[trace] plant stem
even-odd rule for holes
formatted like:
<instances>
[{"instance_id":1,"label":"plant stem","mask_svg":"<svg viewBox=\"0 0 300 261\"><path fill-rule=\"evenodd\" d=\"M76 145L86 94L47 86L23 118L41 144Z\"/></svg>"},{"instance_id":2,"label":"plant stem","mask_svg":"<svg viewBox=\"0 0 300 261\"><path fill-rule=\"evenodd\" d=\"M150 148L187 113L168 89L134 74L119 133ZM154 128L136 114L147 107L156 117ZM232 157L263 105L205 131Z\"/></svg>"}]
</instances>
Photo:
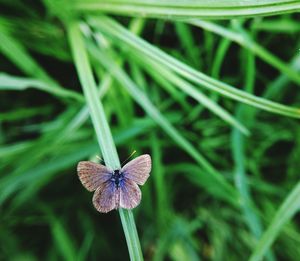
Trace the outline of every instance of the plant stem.
<instances>
[{"instance_id":1,"label":"plant stem","mask_svg":"<svg viewBox=\"0 0 300 261\"><path fill-rule=\"evenodd\" d=\"M80 30L79 25L75 20L67 25L69 40L79 79L81 83L86 101L89 108L90 114L102 155L107 166L113 169L120 168L120 162L110 129L107 121L102 103L98 98L97 90L91 67ZM143 260L143 258L139 240L133 215L130 210L120 209L119 212L123 228L125 235L131 261L132 260Z\"/></svg>"}]
</instances>

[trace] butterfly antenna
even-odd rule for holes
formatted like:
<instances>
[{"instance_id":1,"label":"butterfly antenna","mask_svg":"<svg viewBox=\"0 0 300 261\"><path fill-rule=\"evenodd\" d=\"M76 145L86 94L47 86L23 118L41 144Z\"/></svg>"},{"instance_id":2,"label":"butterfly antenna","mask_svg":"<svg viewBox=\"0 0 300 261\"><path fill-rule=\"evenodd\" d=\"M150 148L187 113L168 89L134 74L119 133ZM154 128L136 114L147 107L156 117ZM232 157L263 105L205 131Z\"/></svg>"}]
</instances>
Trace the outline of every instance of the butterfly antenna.
<instances>
[{"instance_id":1,"label":"butterfly antenna","mask_svg":"<svg viewBox=\"0 0 300 261\"><path fill-rule=\"evenodd\" d=\"M136 152L136 150L134 150L127 158L127 159L123 161L121 165L123 166L125 162L129 160Z\"/></svg>"},{"instance_id":2,"label":"butterfly antenna","mask_svg":"<svg viewBox=\"0 0 300 261\"><path fill-rule=\"evenodd\" d=\"M100 156L96 155L96 157L100 162L104 162L102 158Z\"/></svg>"}]
</instances>

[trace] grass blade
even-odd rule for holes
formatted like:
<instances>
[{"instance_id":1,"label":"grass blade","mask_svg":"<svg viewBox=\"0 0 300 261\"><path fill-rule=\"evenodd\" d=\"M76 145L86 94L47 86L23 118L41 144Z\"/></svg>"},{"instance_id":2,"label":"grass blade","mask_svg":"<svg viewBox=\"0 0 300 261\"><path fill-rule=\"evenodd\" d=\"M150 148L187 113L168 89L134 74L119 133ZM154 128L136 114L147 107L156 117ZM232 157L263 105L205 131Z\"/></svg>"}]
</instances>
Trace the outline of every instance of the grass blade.
<instances>
[{"instance_id":1,"label":"grass blade","mask_svg":"<svg viewBox=\"0 0 300 261\"><path fill-rule=\"evenodd\" d=\"M253 252L250 258L250 261L258 261L262 259L275 240L279 233L283 227L295 214L299 210L300 206L300 182L298 182L294 188L286 198L278 210L273 219L271 223L261 238Z\"/></svg>"},{"instance_id":2,"label":"grass blade","mask_svg":"<svg viewBox=\"0 0 300 261\"><path fill-rule=\"evenodd\" d=\"M53 216L49 216L50 221L49 221L51 228L52 234L55 241L55 243L58 249L59 249L64 260L71 261L76 260L76 248L73 244L74 240L70 237L65 228L64 224L59 220Z\"/></svg>"},{"instance_id":3,"label":"grass blade","mask_svg":"<svg viewBox=\"0 0 300 261\"><path fill-rule=\"evenodd\" d=\"M289 66L282 61L280 59L258 44L249 36L245 30L240 29L241 32L236 32L214 23L206 21L198 20L187 20L188 23L198 27L204 28L203 29L217 34L232 41L249 50L266 62L284 74L297 84L300 85L300 74L294 70Z\"/></svg>"},{"instance_id":4,"label":"grass blade","mask_svg":"<svg viewBox=\"0 0 300 261\"><path fill-rule=\"evenodd\" d=\"M47 74L42 68L31 56L23 46L15 39L11 36L9 31L4 25L0 23L0 41L1 43L0 47L0 51L6 56L21 70L26 74L31 76L48 84L47 88L43 82L43 84L34 82L34 83L41 87L41 85L50 92L56 93L58 95L69 96L78 100L82 102L82 97L78 94L60 87L58 83ZM21 89L20 85L23 78L15 79L7 79L6 77L7 83L11 83L15 80L15 84Z\"/></svg>"},{"instance_id":5,"label":"grass blade","mask_svg":"<svg viewBox=\"0 0 300 261\"><path fill-rule=\"evenodd\" d=\"M104 67L114 75L116 80L123 86L125 87L132 97L149 115L157 124L161 126L169 136L206 170L211 173L216 173L216 172L209 162L199 153L191 143L182 136L156 108L148 98L143 91L140 90L136 85L121 69L117 67L109 56L103 51L95 47L89 46L93 54Z\"/></svg>"},{"instance_id":6,"label":"grass blade","mask_svg":"<svg viewBox=\"0 0 300 261\"><path fill-rule=\"evenodd\" d=\"M249 17L273 15L277 14L295 12L300 10L300 3L296 0L289 0L269 1L265 0L261 1L252 1L236 0L228 1L216 0L212 1L190 0L167 1L153 0L144 1L136 0L117 0L100 2L102 1L88 0L90 1L79 1L72 7L78 10L86 12L104 12L121 15L130 16L136 16L158 18L165 19L188 18L224 19L227 19L241 17Z\"/></svg>"},{"instance_id":7,"label":"grass blade","mask_svg":"<svg viewBox=\"0 0 300 261\"><path fill-rule=\"evenodd\" d=\"M180 90L199 102L201 104L219 117L226 122L240 130L243 134L248 135L250 134L249 130L242 124L232 116L224 109L188 82L181 78L173 72L160 65L156 64L147 56L143 56L138 58L140 60L140 64L146 68L150 73L156 72L161 74L165 79L165 80L170 82L174 84Z\"/></svg>"},{"instance_id":8,"label":"grass blade","mask_svg":"<svg viewBox=\"0 0 300 261\"><path fill-rule=\"evenodd\" d=\"M0 43L1 41L0 49L4 55L5 55L16 65L25 73L29 75L45 81L54 83L55 81L50 77L47 74L36 62L30 55L24 47L15 39L11 36L9 31L4 25L0 23Z\"/></svg>"},{"instance_id":9,"label":"grass blade","mask_svg":"<svg viewBox=\"0 0 300 261\"><path fill-rule=\"evenodd\" d=\"M47 92L56 96L64 98L71 98L81 102L85 101L84 100L84 98L78 93L62 88L54 86L52 84L35 79L22 77L12 76L4 73L0 73L0 90L14 90L21 91L25 90L29 88L34 88L42 91Z\"/></svg>"},{"instance_id":10,"label":"grass blade","mask_svg":"<svg viewBox=\"0 0 300 261\"><path fill-rule=\"evenodd\" d=\"M101 101L98 98L96 86L84 44L79 27L79 23L73 22L67 26L69 40L80 80L89 109L95 131L96 131L98 142L104 159L106 164L113 169L120 168L120 164L117 152L103 108ZM126 210L120 209L119 211L123 227L131 260L143 260L143 258L139 241L133 216L130 210Z\"/></svg>"},{"instance_id":11,"label":"grass blade","mask_svg":"<svg viewBox=\"0 0 300 261\"><path fill-rule=\"evenodd\" d=\"M266 99L255 96L235 88L227 84L212 78L202 73L183 63L148 43L142 39L134 35L117 23L109 18L105 17L95 18L89 20L91 24L106 34L112 37L117 41L121 41L132 47L138 51L150 57L159 64L163 65L187 79L208 89L216 92L224 96L267 111L291 117L300 118L300 109L294 108L270 101Z\"/></svg>"}]
</instances>

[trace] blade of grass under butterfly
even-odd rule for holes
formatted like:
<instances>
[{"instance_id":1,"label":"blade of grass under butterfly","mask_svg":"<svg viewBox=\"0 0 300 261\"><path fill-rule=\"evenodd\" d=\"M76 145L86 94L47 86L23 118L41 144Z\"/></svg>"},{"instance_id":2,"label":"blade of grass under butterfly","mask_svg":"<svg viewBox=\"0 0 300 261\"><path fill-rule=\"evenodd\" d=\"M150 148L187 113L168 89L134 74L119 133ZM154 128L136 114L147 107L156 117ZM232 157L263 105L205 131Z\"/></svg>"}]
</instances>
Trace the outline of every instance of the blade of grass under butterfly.
<instances>
[{"instance_id":1,"label":"blade of grass under butterfly","mask_svg":"<svg viewBox=\"0 0 300 261\"><path fill-rule=\"evenodd\" d=\"M140 38L135 36L126 29L116 22L107 17L102 16L99 18L92 17L94 18L89 19L89 23L107 35L118 41L121 41L132 47L142 55L146 55L150 57L159 64L163 65L177 73L183 77L208 89L230 98L261 109L271 112L291 117L300 118L300 109L287 106L261 98L235 88L225 83L212 78L204 74L181 62Z\"/></svg>"},{"instance_id":2,"label":"blade of grass under butterfly","mask_svg":"<svg viewBox=\"0 0 300 261\"><path fill-rule=\"evenodd\" d=\"M106 117L103 106L97 95L96 85L93 76L92 71L85 48L78 22L70 22L67 26L69 41L74 59L74 60L79 77L90 112L91 117L101 151L106 164L113 169L119 168L120 164L117 152ZM131 260L143 260L141 248L132 212L129 210L120 209L119 211L124 232Z\"/></svg>"},{"instance_id":3,"label":"blade of grass under butterfly","mask_svg":"<svg viewBox=\"0 0 300 261\"><path fill-rule=\"evenodd\" d=\"M266 62L283 73L293 81L300 86L300 74L266 49L254 41L248 34L245 30L240 27L240 32L234 31L212 22L199 20L194 19L185 21L190 24L201 28L219 35L232 41L249 50Z\"/></svg>"},{"instance_id":4,"label":"blade of grass under butterfly","mask_svg":"<svg viewBox=\"0 0 300 261\"><path fill-rule=\"evenodd\" d=\"M249 260L252 261L257 261L262 260L264 256L267 252L283 227L295 214L300 208L300 181L296 185L286 198L276 213L271 223L267 229L264 233L253 251Z\"/></svg>"},{"instance_id":5,"label":"blade of grass under butterfly","mask_svg":"<svg viewBox=\"0 0 300 261\"><path fill-rule=\"evenodd\" d=\"M119 82L128 92L132 97L148 114L172 139L181 147L205 169L210 172L215 172L213 166L195 149L191 143L184 138L156 108L148 98L143 91L140 90L136 85L127 75L127 74L114 63L111 57L110 57L103 51L91 44L87 46L96 60L115 76L115 80Z\"/></svg>"},{"instance_id":6,"label":"blade of grass under butterfly","mask_svg":"<svg viewBox=\"0 0 300 261\"><path fill-rule=\"evenodd\" d=\"M230 1L216 0L212 1L178 0L169 1L151 0L146 1L134 0L123 0L103 1L89 0L87 1L77 1L73 6L73 8L87 13L88 11L93 12L109 13L128 16L135 16L159 18L172 20L178 18L199 18L222 19L226 19L240 17L252 17L264 15L273 15L283 13L295 12L300 10L300 3L296 0L277 0L269 1L265 0L257 1L248 1L240 0Z\"/></svg>"}]
</instances>

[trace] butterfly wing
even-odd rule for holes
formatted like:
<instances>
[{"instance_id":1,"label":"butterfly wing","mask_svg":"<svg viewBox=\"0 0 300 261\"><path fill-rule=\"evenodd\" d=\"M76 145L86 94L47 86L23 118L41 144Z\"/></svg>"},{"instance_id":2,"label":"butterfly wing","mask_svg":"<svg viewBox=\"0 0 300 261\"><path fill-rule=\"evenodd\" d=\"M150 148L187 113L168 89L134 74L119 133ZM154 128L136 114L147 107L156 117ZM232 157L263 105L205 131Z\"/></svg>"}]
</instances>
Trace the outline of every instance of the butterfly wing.
<instances>
[{"instance_id":1,"label":"butterfly wing","mask_svg":"<svg viewBox=\"0 0 300 261\"><path fill-rule=\"evenodd\" d=\"M78 163L77 168L78 175L81 182L86 189L90 191L94 191L103 183L107 181L111 177L111 173L112 171L105 166L103 165L88 161L82 161Z\"/></svg>"},{"instance_id":2,"label":"butterfly wing","mask_svg":"<svg viewBox=\"0 0 300 261\"><path fill-rule=\"evenodd\" d=\"M121 170L121 171L127 179L129 179L140 185L144 184L148 178L151 170L151 159L150 155L146 154L144 154L132 160L125 165Z\"/></svg>"},{"instance_id":3,"label":"butterfly wing","mask_svg":"<svg viewBox=\"0 0 300 261\"><path fill-rule=\"evenodd\" d=\"M94 206L99 212L106 213L114 209L119 207L119 195L120 191L116 188L115 184L111 181L106 181L99 186L95 192L93 196L93 204Z\"/></svg>"},{"instance_id":4,"label":"butterfly wing","mask_svg":"<svg viewBox=\"0 0 300 261\"><path fill-rule=\"evenodd\" d=\"M131 209L136 207L140 203L141 199L141 192L137 184L133 181L125 178L123 181L123 182L119 189L120 190L119 201L119 206L126 209Z\"/></svg>"}]
</instances>

